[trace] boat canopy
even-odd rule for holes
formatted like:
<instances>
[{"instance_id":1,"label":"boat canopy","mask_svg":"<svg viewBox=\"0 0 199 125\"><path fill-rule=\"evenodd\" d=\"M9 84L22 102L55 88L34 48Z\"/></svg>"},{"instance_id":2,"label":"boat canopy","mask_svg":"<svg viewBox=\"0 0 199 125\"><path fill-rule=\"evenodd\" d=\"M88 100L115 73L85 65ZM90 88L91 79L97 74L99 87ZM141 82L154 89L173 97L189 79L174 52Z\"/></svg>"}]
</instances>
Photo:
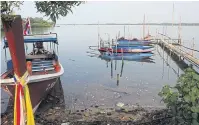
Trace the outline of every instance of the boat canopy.
<instances>
[{"instance_id":1,"label":"boat canopy","mask_svg":"<svg viewBox=\"0 0 199 125\"><path fill-rule=\"evenodd\" d=\"M52 42L58 44L57 35L56 33L51 33L49 34L42 34L28 35L24 35L24 43L29 43L44 42ZM8 47L7 39L5 37L4 40L4 45L5 43L4 48Z\"/></svg>"}]
</instances>

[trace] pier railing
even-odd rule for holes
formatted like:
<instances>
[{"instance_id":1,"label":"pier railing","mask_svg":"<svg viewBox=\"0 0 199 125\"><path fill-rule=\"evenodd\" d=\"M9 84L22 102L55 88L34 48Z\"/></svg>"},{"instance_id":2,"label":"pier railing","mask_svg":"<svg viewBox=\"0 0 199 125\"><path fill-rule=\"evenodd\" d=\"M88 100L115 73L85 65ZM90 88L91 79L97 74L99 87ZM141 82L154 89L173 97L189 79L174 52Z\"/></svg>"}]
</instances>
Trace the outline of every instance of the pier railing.
<instances>
[{"instance_id":1,"label":"pier railing","mask_svg":"<svg viewBox=\"0 0 199 125\"><path fill-rule=\"evenodd\" d=\"M174 40L168 36L167 36L163 34L158 33L158 35L156 37L157 43L162 46L163 46L163 48L168 50L171 52L169 53L177 54L175 55L179 56L179 58L185 59L191 63L192 64L199 68L199 59L193 56L193 51L191 55L188 51L187 53L187 50L191 50L197 52L199 52L198 50L195 50L188 47L182 45L181 42L183 41L179 40Z\"/></svg>"}]
</instances>

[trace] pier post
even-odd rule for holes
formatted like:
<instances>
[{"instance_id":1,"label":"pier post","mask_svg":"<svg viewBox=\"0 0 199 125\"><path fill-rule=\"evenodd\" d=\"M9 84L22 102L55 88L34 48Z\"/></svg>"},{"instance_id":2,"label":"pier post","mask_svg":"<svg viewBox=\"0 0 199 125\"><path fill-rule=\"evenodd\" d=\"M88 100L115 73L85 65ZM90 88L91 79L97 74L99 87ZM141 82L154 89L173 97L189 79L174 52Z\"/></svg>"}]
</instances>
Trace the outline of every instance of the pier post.
<instances>
[{"instance_id":1,"label":"pier post","mask_svg":"<svg viewBox=\"0 0 199 125\"><path fill-rule=\"evenodd\" d=\"M117 86L119 86L119 74L117 74Z\"/></svg>"},{"instance_id":2,"label":"pier post","mask_svg":"<svg viewBox=\"0 0 199 125\"><path fill-rule=\"evenodd\" d=\"M192 56L194 56L194 45L195 47L194 41L194 37L193 39L192 42L193 40L192 51Z\"/></svg>"}]
</instances>

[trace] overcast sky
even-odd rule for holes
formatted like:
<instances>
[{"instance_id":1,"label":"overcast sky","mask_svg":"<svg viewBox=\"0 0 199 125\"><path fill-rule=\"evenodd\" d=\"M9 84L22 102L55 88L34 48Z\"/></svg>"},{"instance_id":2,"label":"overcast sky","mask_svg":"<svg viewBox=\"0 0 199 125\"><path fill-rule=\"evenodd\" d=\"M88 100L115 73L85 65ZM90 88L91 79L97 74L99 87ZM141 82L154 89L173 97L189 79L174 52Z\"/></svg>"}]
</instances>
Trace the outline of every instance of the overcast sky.
<instances>
[{"instance_id":1,"label":"overcast sky","mask_svg":"<svg viewBox=\"0 0 199 125\"><path fill-rule=\"evenodd\" d=\"M57 22L57 24L76 23L99 23L113 23L138 23L143 22L143 18L145 13L146 22L150 22L149 23L153 22L157 23L168 22L172 22L172 20L173 2L136 2L130 1L124 2L120 1L114 2L104 2L106 1L100 2L91 1L74 8L73 9L73 14L69 14L65 17L61 17ZM191 23L192 22L199 22L199 18L198 14L199 10L199 2L195 1L197 2L174 2L174 22L178 23L180 20L180 15L181 17L181 22ZM27 16L36 17L42 17L45 15L43 14L37 13L37 11L35 7L34 2L26 1L22 7L21 5L21 10L16 11L16 14L21 14L23 18L24 17L29 17Z\"/></svg>"}]
</instances>

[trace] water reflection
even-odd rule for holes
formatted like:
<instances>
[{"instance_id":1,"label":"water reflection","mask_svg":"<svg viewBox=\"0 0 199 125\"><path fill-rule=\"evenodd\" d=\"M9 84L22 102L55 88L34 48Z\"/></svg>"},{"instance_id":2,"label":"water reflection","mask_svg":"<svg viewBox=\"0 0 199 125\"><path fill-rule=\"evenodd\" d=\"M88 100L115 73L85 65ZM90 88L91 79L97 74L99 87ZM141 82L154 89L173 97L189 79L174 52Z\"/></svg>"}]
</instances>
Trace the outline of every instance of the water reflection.
<instances>
[{"instance_id":1,"label":"water reflection","mask_svg":"<svg viewBox=\"0 0 199 125\"><path fill-rule=\"evenodd\" d=\"M129 62L131 63L136 62L143 63L141 64L146 63L155 63L154 59L150 57L153 55L150 55L146 57L146 56L142 58L143 57L138 57L137 54L133 54L125 53L124 57L123 58L123 54L121 58L119 54L112 56L114 55L107 55L107 53L102 53L99 55L95 57L99 58L100 58L100 59L105 61L106 63L106 65L107 69L110 62L111 67L110 65L111 73L111 79L113 79L114 69L113 65L114 66L115 64L116 80L116 85L119 86L119 77L122 77L124 69L124 67L125 63ZM121 73L117 73L117 68L120 72ZM131 58L134 56L136 58ZM140 53L143 54L145 53ZM147 52L146 54L148 54ZM111 58L112 57L114 58Z\"/></svg>"},{"instance_id":2,"label":"water reflection","mask_svg":"<svg viewBox=\"0 0 199 125\"><path fill-rule=\"evenodd\" d=\"M65 104L64 93L61 80L60 77L55 85L48 94L45 99L46 100L43 100L36 112L42 112L40 113L47 111L45 110L51 109L55 107L65 108Z\"/></svg>"},{"instance_id":3,"label":"water reflection","mask_svg":"<svg viewBox=\"0 0 199 125\"><path fill-rule=\"evenodd\" d=\"M156 45L158 55L160 56L163 62L163 68L162 77L164 77L164 64L165 64L169 67L168 70L168 78L169 76L169 72L170 72L169 70L172 69L175 74L179 77L180 75L180 70L182 70L182 71L187 68L188 68L188 64L187 64L177 56L171 53L172 52L165 49L164 48L164 47ZM174 68L174 66L173 68L170 62L171 59L175 62L178 67ZM160 50L161 47L162 53ZM166 59L165 56L165 52L166 54Z\"/></svg>"}]
</instances>

